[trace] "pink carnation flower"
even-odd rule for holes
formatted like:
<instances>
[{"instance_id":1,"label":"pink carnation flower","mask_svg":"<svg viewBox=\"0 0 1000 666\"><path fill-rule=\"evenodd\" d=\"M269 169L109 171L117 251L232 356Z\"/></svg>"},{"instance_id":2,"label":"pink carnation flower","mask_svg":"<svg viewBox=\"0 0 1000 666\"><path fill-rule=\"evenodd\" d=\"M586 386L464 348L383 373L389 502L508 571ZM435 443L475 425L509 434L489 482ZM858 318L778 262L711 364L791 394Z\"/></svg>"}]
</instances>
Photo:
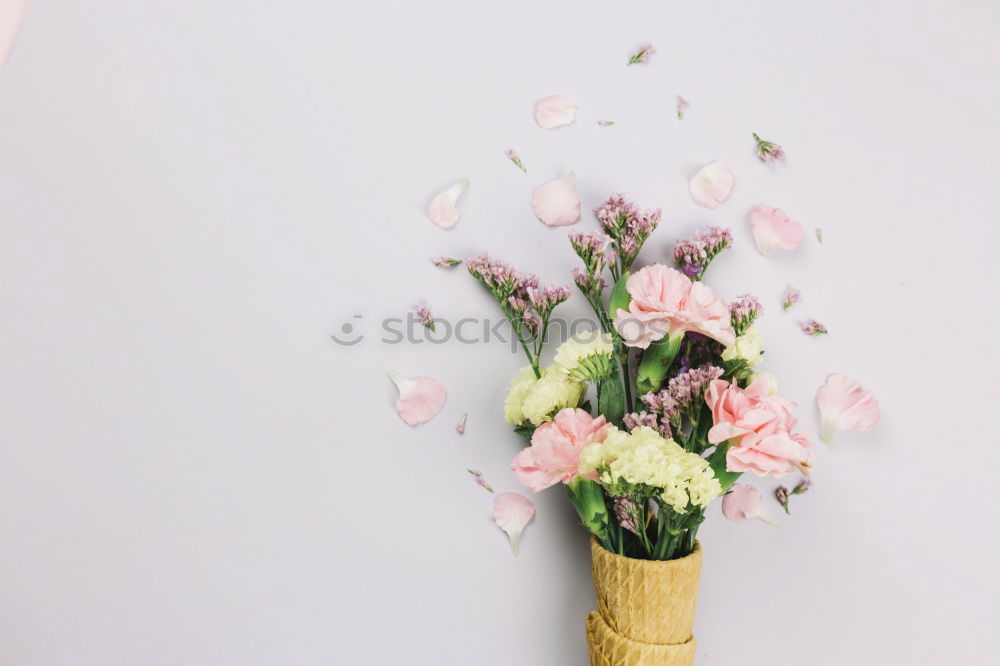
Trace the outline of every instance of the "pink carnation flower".
<instances>
[{"instance_id":1,"label":"pink carnation flower","mask_svg":"<svg viewBox=\"0 0 1000 666\"><path fill-rule=\"evenodd\" d=\"M610 428L603 415L595 418L583 409L567 408L557 413L554 420L538 427L531 439L531 445L520 452L513 461L511 468L519 482L537 492L561 482L568 483L577 475L580 451L589 444L604 441Z\"/></svg>"},{"instance_id":2,"label":"pink carnation flower","mask_svg":"<svg viewBox=\"0 0 1000 666\"><path fill-rule=\"evenodd\" d=\"M792 413L795 403L770 394L773 380L766 376L760 376L745 389L721 379L712 382L706 394L706 401L712 412L714 426L709 430L708 439L711 445L729 441L731 445L727 453L727 470L734 472L751 471L760 476L769 475L779 477L797 470L806 473L812 464L814 456L807 436L791 432L797 422Z\"/></svg>"},{"instance_id":3,"label":"pink carnation flower","mask_svg":"<svg viewBox=\"0 0 1000 666\"><path fill-rule=\"evenodd\" d=\"M708 336L727 346L734 344L735 334L731 326L729 306L708 287L700 282L695 282L679 271L660 264L653 264L642 269L627 279L626 288L632 299L628 311L619 310L615 317L614 325L628 346L646 349L651 342L667 337L674 338L689 330Z\"/></svg>"}]
</instances>

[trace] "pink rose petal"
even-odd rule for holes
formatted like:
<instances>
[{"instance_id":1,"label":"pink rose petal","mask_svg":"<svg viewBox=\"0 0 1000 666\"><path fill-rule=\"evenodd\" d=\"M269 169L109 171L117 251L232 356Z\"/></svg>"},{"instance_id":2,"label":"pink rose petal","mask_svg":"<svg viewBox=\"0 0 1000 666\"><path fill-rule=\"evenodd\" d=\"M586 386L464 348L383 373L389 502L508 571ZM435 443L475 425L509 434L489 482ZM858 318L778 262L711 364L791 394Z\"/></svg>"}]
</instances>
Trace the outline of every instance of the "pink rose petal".
<instances>
[{"instance_id":1,"label":"pink rose petal","mask_svg":"<svg viewBox=\"0 0 1000 666\"><path fill-rule=\"evenodd\" d=\"M427 377L407 378L394 371L389 371L388 375L395 384L399 392L399 397L395 406L402 419L408 424L412 426L431 420L439 413L446 401L446 390L444 384L438 379Z\"/></svg>"},{"instance_id":2,"label":"pink rose petal","mask_svg":"<svg viewBox=\"0 0 1000 666\"><path fill-rule=\"evenodd\" d=\"M428 218L441 228L452 228L460 218L460 211L457 207L458 199L468 186L470 182L468 177L457 182L434 198L428 208L427 213Z\"/></svg>"},{"instance_id":3,"label":"pink rose petal","mask_svg":"<svg viewBox=\"0 0 1000 666\"><path fill-rule=\"evenodd\" d=\"M728 198L734 183L734 175L729 166L722 162L716 161L703 168L690 180L690 191L693 201L700 206L713 209Z\"/></svg>"},{"instance_id":4,"label":"pink rose petal","mask_svg":"<svg viewBox=\"0 0 1000 666\"><path fill-rule=\"evenodd\" d=\"M494 502L492 517L496 523L509 537L513 554L518 557L520 536L524 528L534 515L535 507L531 500L517 493L506 492L497 496Z\"/></svg>"},{"instance_id":5,"label":"pink rose petal","mask_svg":"<svg viewBox=\"0 0 1000 666\"><path fill-rule=\"evenodd\" d=\"M581 204L574 187L575 179L575 172L570 172L565 176L549 182L536 188L531 195L530 204L535 216L548 226L564 226L573 224L579 219Z\"/></svg>"},{"instance_id":6,"label":"pink rose petal","mask_svg":"<svg viewBox=\"0 0 1000 666\"><path fill-rule=\"evenodd\" d=\"M751 212L750 219L753 235L760 253L765 256L770 255L777 248L792 250L798 247L803 238L803 229L801 224L792 220L781 210L770 206L763 205L755 207Z\"/></svg>"},{"instance_id":7,"label":"pink rose petal","mask_svg":"<svg viewBox=\"0 0 1000 666\"><path fill-rule=\"evenodd\" d=\"M534 118L537 125L544 129L550 129L574 123L577 104L571 99L562 95L552 95L543 99L536 104L534 111Z\"/></svg>"},{"instance_id":8,"label":"pink rose petal","mask_svg":"<svg viewBox=\"0 0 1000 666\"><path fill-rule=\"evenodd\" d=\"M0 70L4 67L10 55L23 15L27 0L0 0Z\"/></svg>"},{"instance_id":9,"label":"pink rose petal","mask_svg":"<svg viewBox=\"0 0 1000 666\"><path fill-rule=\"evenodd\" d=\"M732 486L731 491L724 496L722 503L722 510L725 517L731 521L739 523L754 519L758 519L775 526L774 520L765 512L762 495L757 488L745 484L737 483Z\"/></svg>"},{"instance_id":10,"label":"pink rose petal","mask_svg":"<svg viewBox=\"0 0 1000 666\"><path fill-rule=\"evenodd\" d=\"M840 374L832 374L818 391L816 396L821 418L821 439L828 444L840 432L844 430L868 431L878 423L880 416L879 405L872 392L864 389L857 381Z\"/></svg>"}]
</instances>

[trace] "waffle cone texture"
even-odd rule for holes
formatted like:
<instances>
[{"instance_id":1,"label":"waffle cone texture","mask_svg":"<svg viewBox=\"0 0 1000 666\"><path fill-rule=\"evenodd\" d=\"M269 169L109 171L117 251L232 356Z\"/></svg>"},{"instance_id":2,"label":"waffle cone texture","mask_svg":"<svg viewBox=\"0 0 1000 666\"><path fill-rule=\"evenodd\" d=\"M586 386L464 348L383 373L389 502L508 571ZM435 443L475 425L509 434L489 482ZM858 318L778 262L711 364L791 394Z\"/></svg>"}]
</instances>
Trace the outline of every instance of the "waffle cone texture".
<instances>
[{"instance_id":1,"label":"waffle cone texture","mask_svg":"<svg viewBox=\"0 0 1000 666\"><path fill-rule=\"evenodd\" d=\"M699 543L690 555L676 560L656 561L634 559L608 552L592 537L593 576L598 609L587 617L586 627L591 666L691 666L694 662L696 644L692 633L703 554Z\"/></svg>"}]
</instances>

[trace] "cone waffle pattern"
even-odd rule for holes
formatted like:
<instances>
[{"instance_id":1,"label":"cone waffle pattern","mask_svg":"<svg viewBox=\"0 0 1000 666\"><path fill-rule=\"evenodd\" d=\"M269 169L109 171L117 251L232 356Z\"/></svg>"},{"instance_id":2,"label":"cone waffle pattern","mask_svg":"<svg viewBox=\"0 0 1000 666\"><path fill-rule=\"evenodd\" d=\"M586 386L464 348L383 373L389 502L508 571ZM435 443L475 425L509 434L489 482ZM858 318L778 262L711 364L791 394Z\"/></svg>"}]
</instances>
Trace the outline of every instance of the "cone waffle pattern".
<instances>
[{"instance_id":1,"label":"cone waffle pattern","mask_svg":"<svg viewBox=\"0 0 1000 666\"><path fill-rule=\"evenodd\" d=\"M598 610L587 619L587 633L592 665L611 666L689 666L693 664L695 643L692 634L698 586L703 554L699 543L691 554L681 559L666 561L640 560L621 556L605 550L596 540L592 539L593 574Z\"/></svg>"}]
</instances>

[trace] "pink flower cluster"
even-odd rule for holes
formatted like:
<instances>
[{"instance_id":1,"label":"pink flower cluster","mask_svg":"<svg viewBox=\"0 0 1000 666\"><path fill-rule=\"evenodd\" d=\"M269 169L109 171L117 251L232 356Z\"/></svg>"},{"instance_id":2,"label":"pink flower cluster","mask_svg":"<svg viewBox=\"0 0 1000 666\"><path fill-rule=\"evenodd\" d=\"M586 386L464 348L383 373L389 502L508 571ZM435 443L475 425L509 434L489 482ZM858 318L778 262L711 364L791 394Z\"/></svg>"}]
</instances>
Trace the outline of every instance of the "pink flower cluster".
<instances>
[{"instance_id":1,"label":"pink flower cluster","mask_svg":"<svg viewBox=\"0 0 1000 666\"><path fill-rule=\"evenodd\" d=\"M797 422L791 413L796 404L772 394L773 379L763 376L756 379L745 389L721 379L712 381L704 397L712 412L714 426L708 431L708 441L712 444L731 443L727 453L727 470L733 472L751 471L760 476L769 475L779 477L797 470L807 474L813 463L814 454L810 449L810 442L805 435L792 432Z\"/></svg>"},{"instance_id":2,"label":"pink flower cluster","mask_svg":"<svg viewBox=\"0 0 1000 666\"><path fill-rule=\"evenodd\" d=\"M611 428L606 422L604 416L592 417L586 410L575 408L566 408L557 413L553 421L545 423L536 429L531 439L531 445L518 453L510 467L519 482L537 492L559 483L569 483L577 474L581 449L594 442L603 442Z\"/></svg>"},{"instance_id":3,"label":"pink flower cluster","mask_svg":"<svg viewBox=\"0 0 1000 666\"><path fill-rule=\"evenodd\" d=\"M631 298L629 309L616 312L613 324L628 346L646 349L653 342L667 337L672 339L688 331L701 333L729 347L736 339L731 323L729 306L708 287L700 282L694 282L679 271L660 264L653 264L642 269L628 278L626 288Z\"/></svg>"},{"instance_id":4,"label":"pink flower cluster","mask_svg":"<svg viewBox=\"0 0 1000 666\"><path fill-rule=\"evenodd\" d=\"M757 317L761 314L762 308L757 298L749 294L740 295L737 300L730 304L731 324L737 336L742 335L752 326Z\"/></svg>"},{"instance_id":5,"label":"pink flower cluster","mask_svg":"<svg viewBox=\"0 0 1000 666\"><path fill-rule=\"evenodd\" d=\"M614 241L623 272L629 270L644 243L659 224L661 217L661 209L640 211L637 206L622 194L613 194L599 206L594 209L594 213L606 233Z\"/></svg>"},{"instance_id":6,"label":"pink flower cluster","mask_svg":"<svg viewBox=\"0 0 1000 666\"><path fill-rule=\"evenodd\" d=\"M700 411L706 390L714 380L718 379L724 374L721 368L707 364L702 366L684 371L669 380L667 387L657 393L648 393L640 398L647 411L639 414L629 415L626 425L630 430L641 425L649 425L657 429L666 437L671 437L670 433L679 429L682 418L696 416L695 411ZM650 421L650 416L659 417L659 422L655 426Z\"/></svg>"}]
</instances>

